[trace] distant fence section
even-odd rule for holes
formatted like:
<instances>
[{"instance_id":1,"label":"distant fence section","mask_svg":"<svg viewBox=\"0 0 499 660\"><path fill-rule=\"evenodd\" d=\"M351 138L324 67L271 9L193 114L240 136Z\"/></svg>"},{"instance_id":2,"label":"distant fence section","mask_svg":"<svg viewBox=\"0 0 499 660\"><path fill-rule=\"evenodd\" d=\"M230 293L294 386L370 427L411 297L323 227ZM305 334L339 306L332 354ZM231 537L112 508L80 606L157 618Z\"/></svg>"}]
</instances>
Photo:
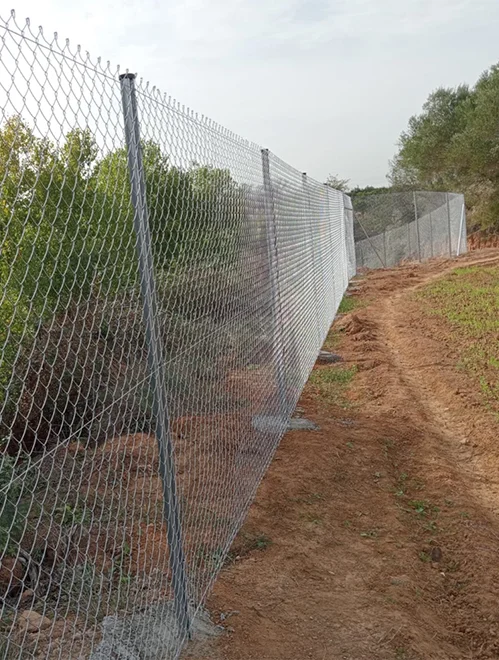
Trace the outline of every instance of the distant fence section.
<instances>
[{"instance_id":1,"label":"distant fence section","mask_svg":"<svg viewBox=\"0 0 499 660\"><path fill-rule=\"evenodd\" d=\"M355 249L357 268L375 268L392 267L404 261L424 261L434 257L457 256L467 251L465 202L463 194L427 191L399 192L355 196L353 200Z\"/></svg>"},{"instance_id":2,"label":"distant fence section","mask_svg":"<svg viewBox=\"0 0 499 660\"><path fill-rule=\"evenodd\" d=\"M202 615L202 604L224 562L311 371L355 267L352 207L348 196L306 176L267 151L187 109L140 81L49 37L12 17L0 24L0 646L0 657L12 660L35 658L110 660L175 659Z\"/></svg>"}]
</instances>

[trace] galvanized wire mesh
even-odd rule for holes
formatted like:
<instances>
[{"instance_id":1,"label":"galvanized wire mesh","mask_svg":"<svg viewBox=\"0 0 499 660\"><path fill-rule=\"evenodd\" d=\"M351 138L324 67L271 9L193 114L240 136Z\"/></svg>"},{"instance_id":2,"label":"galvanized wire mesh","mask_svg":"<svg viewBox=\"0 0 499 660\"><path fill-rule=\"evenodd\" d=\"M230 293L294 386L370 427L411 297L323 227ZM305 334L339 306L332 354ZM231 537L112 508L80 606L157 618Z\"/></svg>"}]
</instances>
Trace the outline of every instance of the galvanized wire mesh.
<instances>
[{"instance_id":1,"label":"galvanized wire mesh","mask_svg":"<svg viewBox=\"0 0 499 660\"><path fill-rule=\"evenodd\" d=\"M353 198L355 247L357 267L373 268L392 267L406 260L414 260L423 261L434 257L459 255L467 251L466 228L466 216L463 194L426 191L400 192L377 194L357 195Z\"/></svg>"},{"instance_id":2,"label":"galvanized wire mesh","mask_svg":"<svg viewBox=\"0 0 499 660\"><path fill-rule=\"evenodd\" d=\"M286 426L354 269L352 217L348 197L306 177L269 153L184 108L154 89L90 57L11 18L0 24L0 348L0 656L7 658L176 658L238 530Z\"/></svg>"}]
</instances>

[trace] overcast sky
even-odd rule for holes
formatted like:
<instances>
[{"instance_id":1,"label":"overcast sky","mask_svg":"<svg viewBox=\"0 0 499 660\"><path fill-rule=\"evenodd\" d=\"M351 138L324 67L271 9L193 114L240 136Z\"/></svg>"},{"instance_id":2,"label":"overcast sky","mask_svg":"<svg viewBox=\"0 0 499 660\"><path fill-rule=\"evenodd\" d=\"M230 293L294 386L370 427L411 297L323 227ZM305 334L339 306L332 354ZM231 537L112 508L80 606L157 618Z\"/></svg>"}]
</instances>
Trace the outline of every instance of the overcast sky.
<instances>
[{"instance_id":1,"label":"overcast sky","mask_svg":"<svg viewBox=\"0 0 499 660\"><path fill-rule=\"evenodd\" d=\"M499 0L125 0L121 2L106 0L20 0L13 5L19 23L29 15L33 26L43 25L45 33L55 32L91 53L133 71L198 112L208 116L246 138L268 148L295 167L322 181L332 172L351 180L352 185L384 185L389 160L395 152L396 142L410 115L418 112L429 92L441 85L454 86L462 82L473 83L482 71L499 59ZM9 9L8 0L2 1L0 14L5 20Z\"/></svg>"}]
</instances>

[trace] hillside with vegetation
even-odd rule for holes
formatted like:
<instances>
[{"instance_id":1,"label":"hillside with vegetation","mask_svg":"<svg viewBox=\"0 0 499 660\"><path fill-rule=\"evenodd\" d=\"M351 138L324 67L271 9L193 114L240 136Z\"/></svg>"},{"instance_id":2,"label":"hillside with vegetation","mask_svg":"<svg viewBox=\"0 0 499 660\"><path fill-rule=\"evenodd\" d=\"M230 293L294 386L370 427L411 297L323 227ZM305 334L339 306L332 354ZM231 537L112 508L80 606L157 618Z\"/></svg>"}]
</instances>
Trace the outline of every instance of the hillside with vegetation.
<instances>
[{"instance_id":1,"label":"hillside with vegetation","mask_svg":"<svg viewBox=\"0 0 499 660\"><path fill-rule=\"evenodd\" d=\"M407 130L400 136L397 153L390 165L389 180L395 188L405 187L457 191L465 194L470 213L468 219L470 226L475 228L499 230L499 65L495 64L482 74L474 86L461 85L456 88L440 88L432 92L424 105L421 113L410 118Z\"/></svg>"},{"instance_id":2,"label":"hillside with vegetation","mask_svg":"<svg viewBox=\"0 0 499 660\"><path fill-rule=\"evenodd\" d=\"M420 113L411 117L397 144L398 150L391 162L388 177L389 187L356 187L348 190L347 181L334 176L329 179L343 184L341 189L346 190L357 204L365 197L389 192L412 190L428 190L458 192L464 193L466 200L468 229L495 232L499 230L499 64L495 64L482 74L474 86L463 84L453 88L441 87L431 92Z\"/></svg>"}]
</instances>

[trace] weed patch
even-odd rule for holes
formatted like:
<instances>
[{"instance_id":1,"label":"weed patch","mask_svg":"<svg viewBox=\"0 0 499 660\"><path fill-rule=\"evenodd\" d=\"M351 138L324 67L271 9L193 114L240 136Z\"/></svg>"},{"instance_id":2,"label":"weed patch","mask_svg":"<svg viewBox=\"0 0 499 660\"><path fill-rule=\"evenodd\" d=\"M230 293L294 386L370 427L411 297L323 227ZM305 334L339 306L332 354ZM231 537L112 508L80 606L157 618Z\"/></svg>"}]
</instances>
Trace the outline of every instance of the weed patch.
<instances>
[{"instance_id":1,"label":"weed patch","mask_svg":"<svg viewBox=\"0 0 499 660\"><path fill-rule=\"evenodd\" d=\"M310 376L309 383L314 390L316 395L325 402L340 405L347 407L348 403L344 395L347 388L353 378L357 372L357 367L354 365L350 367L342 367L338 366L321 368L313 371Z\"/></svg>"},{"instance_id":2,"label":"weed patch","mask_svg":"<svg viewBox=\"0 0 499 660\"><path fill-rule=\"evenodd\" d=\"M349 313L355 309L357 309L363 305L361 299L355 296L344 296L338 308L338 313L343 314Z\"/></svg>"},{"instance_id":3,"label":"weed patch","mask_svg":"<svg viewBox=\"0 0 499 660\"><path fill-rule=\"evenodd\" d=\"M260 533L241 532L235 540L227 559L226 563L230 563L237 558L243 557L256 550L262 551L268 549L272 544L272 539L265 534Z\"/></svg>"},{"instance_id":4,"label":"weed patch","mask_svg":"<svg viewBox=\"0 0 499 660\"><path fill-rule=\"evenodd\" d=\"M424 500L413 500L409 502L409 506L420 516L427 516L435 514L439 512L439 508Z\"/></svg>"},{"instance_id":5,"label":"weed patch","mask_svg":"<svg viewBox=\"0 0 499 660\"><path fill-rule=\"evenodd\" d=\"M368 530L360 533L360 536L363 538L375 538L379 535L378 534L377 530Z\"/></svg>"}]
</instances>

